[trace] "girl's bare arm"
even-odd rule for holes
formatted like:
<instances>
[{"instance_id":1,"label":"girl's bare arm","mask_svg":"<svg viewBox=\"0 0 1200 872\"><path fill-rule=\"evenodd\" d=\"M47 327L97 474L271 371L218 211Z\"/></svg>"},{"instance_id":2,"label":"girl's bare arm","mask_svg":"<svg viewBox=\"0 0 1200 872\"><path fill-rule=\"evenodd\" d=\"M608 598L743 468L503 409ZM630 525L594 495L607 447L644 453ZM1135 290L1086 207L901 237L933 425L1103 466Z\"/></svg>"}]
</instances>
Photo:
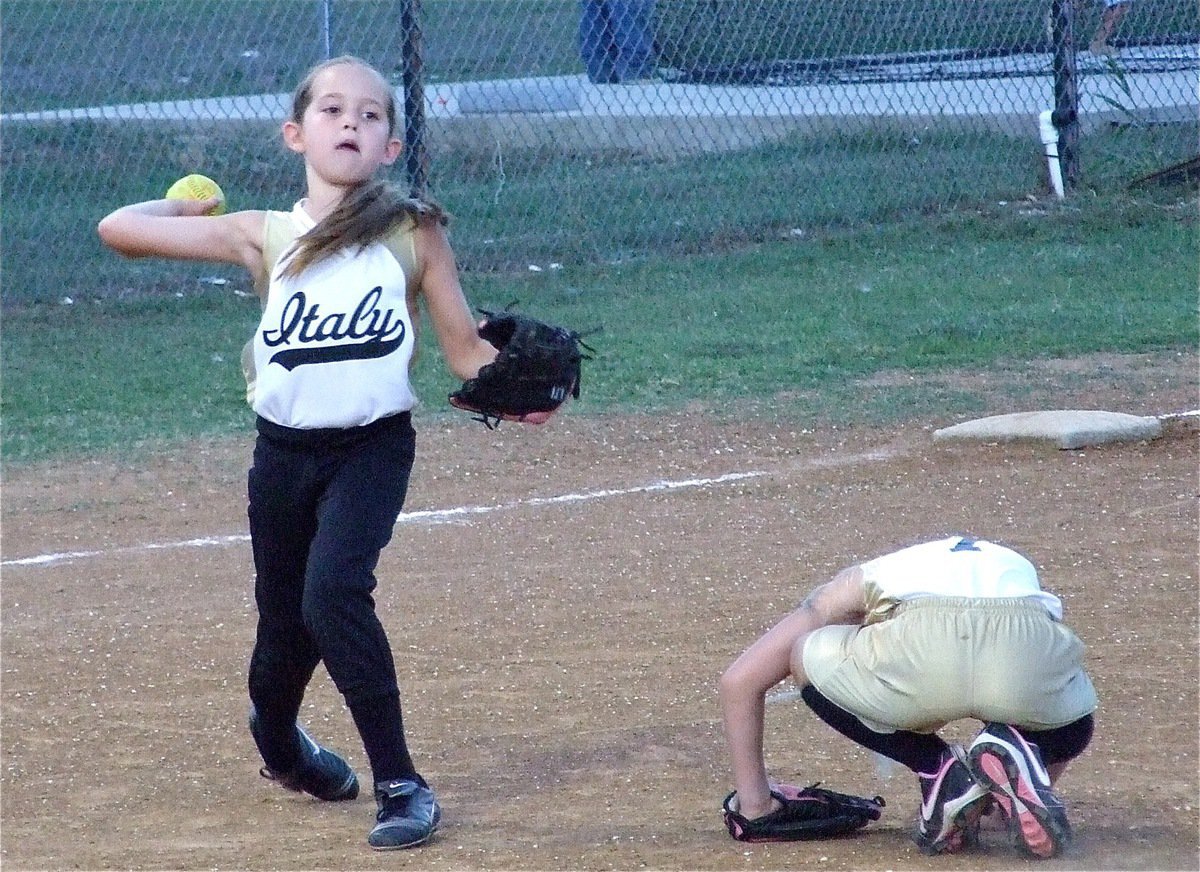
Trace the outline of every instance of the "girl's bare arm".
<instances>
[{"instance_id":1,"label":"girl's bare arm","mask_svg":"<svg viewBox=\"0 0 1200 872\"><path fill-rule=\"evenodd\" d=\"M768 690L792 673L801 685L808 683L796 663L797 645L812 631L831 624L853 624L861 621L866 611L861 569L853 567L839 573L834 579L814 589L799 606L756 641L726 669L720 679L719 694L731 767L742 813L752 818L771 811L770 784L764 760L763 738L765 714L765 696Z\"/></svg>"},{"instance_id":2,"label":"girl's bare arm","mask_svg":"<svg viewBox=\"0 0 1200 872\"><path fill-rule=\"evenodd\" d=\"M490 343L478 336L476 319L472 315L461 286L453 252L441 226L431 224L418 227L416 240L420 263L421 287L443 355L452 373L460 379L473 378L481 367L495 360L497 351Z\"/></svg>"},{"instance_id":3,"label":"girl's bare arm","mask_svg":"<svg viewBox=\"0 0 1200 872\"><path fill-rule=\"evenodd\" d=\"M243 266L254 276L262 269L263 230L265 215L262 211L244 211L218 216L208 216L204 213L215 204L215 200L160 199L128 205L115 210L100 221L97 230L103 242L122 255L133 258L152 257L227 263Z\"/></svg>"}]
</instances>

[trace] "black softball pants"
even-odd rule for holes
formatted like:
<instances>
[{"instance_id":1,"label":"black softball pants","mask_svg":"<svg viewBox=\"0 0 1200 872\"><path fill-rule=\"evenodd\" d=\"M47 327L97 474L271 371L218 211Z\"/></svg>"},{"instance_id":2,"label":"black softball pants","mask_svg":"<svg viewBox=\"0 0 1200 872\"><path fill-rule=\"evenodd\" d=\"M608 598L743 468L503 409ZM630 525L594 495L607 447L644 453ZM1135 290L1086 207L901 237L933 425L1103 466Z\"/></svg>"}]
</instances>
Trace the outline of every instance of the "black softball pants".
<instances>
[{"instance_id":1,"label":"black softball pants","mask_svg":"<svg viewBox=\"0 0 1200 872\"><path fill-rule=\"evenodd\" d=\"M415 435L408 412L355 429L297 430L259 419L253 464L248 476L249 520L256 574L257 634L249 668L249 693L268 747L278 747L282 760L264 760L272 768L286 769L295 762L294 728L306 687L321 661L353 714L374 769L378 758L400 758L383 766L389 778L413 774L403 736L396 671L389 641L374 608L375 571L382 548L389 542L404 502L415 453Z\"/></svg>"},{"instance_id":2,"label":"black softball pants","mask_svg":"<svg viewBox=\"0 0 1200 872\"><path fill-rule=\"evenodd\" d=\"M878 733L865 726L858 717L830 701L812 685L806 685L801 692L802 699L819 718L834 729L856 743L906 766L916 773L931 773L937 771L942 755L950 746L936 733L921 733L905 730L897 730L890 733ZM1071 760L1080 754L1091 741L1094 722L1093 715L1089 714L1077 720L1057 728L1037 731L1014 726L1027 741L1037 745L1045 764L1050 765Z\"/></svg>"}]
</instances>

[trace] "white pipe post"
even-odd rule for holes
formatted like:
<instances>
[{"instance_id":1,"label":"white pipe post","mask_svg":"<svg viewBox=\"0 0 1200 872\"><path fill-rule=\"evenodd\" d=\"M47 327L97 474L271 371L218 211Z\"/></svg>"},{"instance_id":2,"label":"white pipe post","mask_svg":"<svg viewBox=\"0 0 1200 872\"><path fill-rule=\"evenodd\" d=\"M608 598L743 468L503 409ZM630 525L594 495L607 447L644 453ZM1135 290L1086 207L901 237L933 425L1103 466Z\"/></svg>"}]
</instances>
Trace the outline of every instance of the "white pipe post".
<instances>
[{"instance_id":1,"label":"white pipe post","mask_svg":"<svg viewBox=\"0 0 1200 872\"><path fill-rule=\"evenodd\" d=\"M1051 110L1043 110L1039 116L1039 130L1047 161L1051 186L1057 199L1062 200L1065 196L1061 163L1058 149L1059 133L1053 122Z\"/></svg>"}]
</instances>

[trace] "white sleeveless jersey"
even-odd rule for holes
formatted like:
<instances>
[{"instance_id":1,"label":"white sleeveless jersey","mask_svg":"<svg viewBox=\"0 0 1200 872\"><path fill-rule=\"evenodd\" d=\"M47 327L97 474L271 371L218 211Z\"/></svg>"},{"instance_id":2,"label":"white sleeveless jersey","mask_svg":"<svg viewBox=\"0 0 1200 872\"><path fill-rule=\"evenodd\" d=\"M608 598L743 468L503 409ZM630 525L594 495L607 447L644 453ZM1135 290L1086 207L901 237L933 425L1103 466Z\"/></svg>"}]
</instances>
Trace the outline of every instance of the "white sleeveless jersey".
<instances>
[{"instance_id":1,"label":"white sleeveless jersey","mask_svg":"<svg viewBox=\"0 0 1200 872\"><path fill-rule=\"evenodd\" d=\"M1030 561L1011 549L983 540L958 536L912 546L861 564L866 591L868 623L882 619L899 603L919 597L936 596L981 598L1027 598L1040 602L1057 621L1062 619L1062 604L1059 598L1041 589L1036 570Z\"/></svg>"},{"instance_id":2,"label":"white sleeveless jersey","mask_svg":"<svg viewBox=\"0 0 1200 872\"><path fill-rule=\"evenodd\" d=\"M279 425L300 429L357 427L413 408L417 402L408 375L416 338L407 293L407 275L388 245L379 242L360 249L353 245L304 270L299 276L280 277L286 256L270 267L269 289L260 322L252 341L253 359L252 405L255 413ZM298 202L289 216L299 236L315 224Z\"/></svg>"}]
</instances>

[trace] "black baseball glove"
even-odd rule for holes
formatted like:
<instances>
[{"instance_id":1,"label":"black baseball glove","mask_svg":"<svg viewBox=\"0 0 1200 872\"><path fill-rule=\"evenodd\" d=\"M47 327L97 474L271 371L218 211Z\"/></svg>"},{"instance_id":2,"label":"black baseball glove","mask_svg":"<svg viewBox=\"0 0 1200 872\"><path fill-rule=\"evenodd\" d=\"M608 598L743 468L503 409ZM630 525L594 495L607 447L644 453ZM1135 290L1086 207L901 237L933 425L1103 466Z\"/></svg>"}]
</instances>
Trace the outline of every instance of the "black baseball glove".
<instances>
[{"instance_id":1,"label":"black baseball glove","mask_svg":"<svg viewBox=\"0 0 1200 872\"><path fill-rule=\"evenodd\" d=\"M449 402L457 408L476 413L479 421L492 430L502 420L543 423L570 397L580 396L581 360L590 359L581 349L593 350L583 342L579 333L510 311L496 312L481 309L484 319L478 327L479 335L498 349L498 356L449 396Z\"/></svg>"},{"instance_id":2,"label":"black baseball glove","mask_svg":"<svg viewBox=\"0 0 1200 872\"><path fill-rule=\"evenodd\" d=\"M781 809L753 819L744 818L734 807L735 793L730 793L723 802L724 820L731 836L738 841L761 842L827 839L853 832L880 818L885 802L880 795L870 799L819 788L819 782L803 789L789 785L775 785L771 795L783 805Z\"/></svg>"}]
</instances>

